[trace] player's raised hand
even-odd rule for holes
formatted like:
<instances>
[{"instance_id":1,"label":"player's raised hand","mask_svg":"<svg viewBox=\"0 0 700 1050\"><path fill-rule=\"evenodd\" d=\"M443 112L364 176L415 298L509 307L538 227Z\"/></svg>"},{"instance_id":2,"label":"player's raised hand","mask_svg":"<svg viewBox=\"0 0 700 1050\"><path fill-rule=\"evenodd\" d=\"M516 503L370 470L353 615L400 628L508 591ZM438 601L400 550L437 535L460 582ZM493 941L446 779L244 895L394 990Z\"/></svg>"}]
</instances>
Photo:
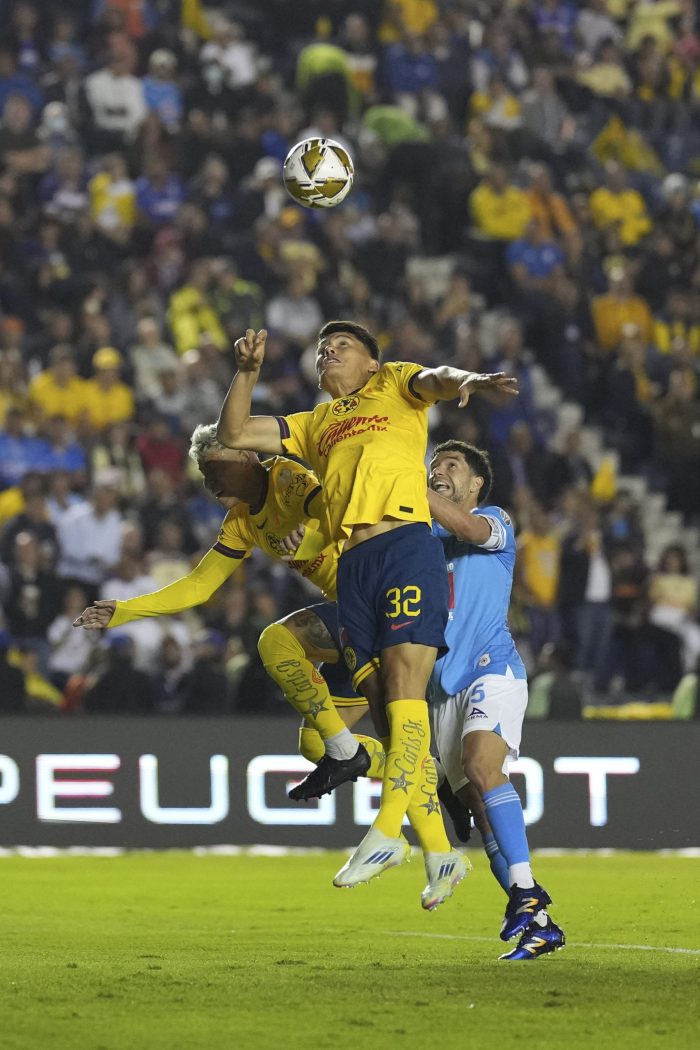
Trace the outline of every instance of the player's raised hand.
<instances>
[{"instance_id":1,"label":"player's raised hand","mask_svg":"<svg viewBox=\"0 0 700 1050\"><path fill-rule=\"evenodd\" d=\"M508 397L518 395L517 378L510 376L503 372L482 374L473 373L459 386L459 407L465 407L472 394L491 394L504 395Z\"/></svg>"},{"instance_id":2,"label":"player's raised hand","mask_svg":"<svg viewBox=\"0 0 700 1050\"><path fill-rule=\"evenodd\" d=\"M86 608L82 614L73 621L73 627L82 627L88 630L104 629L108 626L116 607L116 600L98 600L93 605Z\"/></svg>"},{"instance_id":3,"label":"player's raised hand","mask_svg":"<svg viewBox=\"0 0 700 1050\"><path fill-rule=\"evenodd\" d=\"M242 372L248 372L259 371L263 361L267 331L263 329L256 333L253 329L248 328L244 336L238 339L234 345L234 350L237 367Z\"/></svg>"}]
</instances>

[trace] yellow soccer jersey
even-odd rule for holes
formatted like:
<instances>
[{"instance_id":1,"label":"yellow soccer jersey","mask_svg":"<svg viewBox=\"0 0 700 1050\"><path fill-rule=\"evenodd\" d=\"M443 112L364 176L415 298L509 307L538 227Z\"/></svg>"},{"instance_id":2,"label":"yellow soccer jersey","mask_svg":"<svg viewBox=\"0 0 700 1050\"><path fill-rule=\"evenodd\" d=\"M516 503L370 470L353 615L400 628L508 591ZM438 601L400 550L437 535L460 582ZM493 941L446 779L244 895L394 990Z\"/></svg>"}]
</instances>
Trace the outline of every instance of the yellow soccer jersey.
<instances>
[{"instance_id":1,"label":"yellow soccer jersey","mask_svg":"<svg viewBox=\"0 0 700 1050\"><path fill-rule=\"evenodd\" d=\"M309 463L323 483L323 495L330 535L343 542L356 524L375 524L386 518L427 523L431 521L427 498L427 480L424 462L427 444L427 410L433 402L423 400L413 392L411 381L423 368L419 364L392 362L381 367L360 390L351 395L320 404L314 410L278 418L283 447Z\"/></svg>"},{"instance_id":2,"label":"yellow soccer jersey","mask_svg":"<svg viewBox=\"0 0 700 1050\"><path fill-rule=\"evenodd\" d=\"M283 538L307 520L312 502L322 491L315 473L302 465L284 457L276 457L264 463L267 469L266 492L260 508L252 508L243 503L234 506L227 514L222 524L214 550L228 557L239 559L247 558L256 547L273 558L286 557L288 553L282 542ZM329 600L336 600L336 569L340 545L326 541L324 536L319 545L322 549L308 560L294 560L288 564L320 589ZM316 529L324 533L319 522ZM314 529L313 519L308 527Z\"/></svg>"}]
</instances>

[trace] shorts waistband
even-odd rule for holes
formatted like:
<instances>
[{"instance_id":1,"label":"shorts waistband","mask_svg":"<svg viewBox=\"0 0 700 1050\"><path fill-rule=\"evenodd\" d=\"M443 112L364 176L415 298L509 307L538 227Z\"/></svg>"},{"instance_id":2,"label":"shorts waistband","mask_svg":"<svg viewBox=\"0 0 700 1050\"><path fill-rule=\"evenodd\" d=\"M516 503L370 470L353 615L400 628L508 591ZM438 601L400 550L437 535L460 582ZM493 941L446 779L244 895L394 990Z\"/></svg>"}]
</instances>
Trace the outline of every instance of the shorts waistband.
<instances>
[{"instance_id":1,"label":"shorts waistband","mask_svg":"<svg viewBox=\"0 0 700 1050\"><path fill-rule=\"evenodd\" d=\"M425 522L411 522L396 529L392 529L374 536L354 546L350 550L341 552L340 558L347 562L355 555L361 552L367 553L371 548L372 554L395 544L397 533L404 537L408 534L414 536L422 533L429 536L433 534Z\"/></svg>"}]
</instances>

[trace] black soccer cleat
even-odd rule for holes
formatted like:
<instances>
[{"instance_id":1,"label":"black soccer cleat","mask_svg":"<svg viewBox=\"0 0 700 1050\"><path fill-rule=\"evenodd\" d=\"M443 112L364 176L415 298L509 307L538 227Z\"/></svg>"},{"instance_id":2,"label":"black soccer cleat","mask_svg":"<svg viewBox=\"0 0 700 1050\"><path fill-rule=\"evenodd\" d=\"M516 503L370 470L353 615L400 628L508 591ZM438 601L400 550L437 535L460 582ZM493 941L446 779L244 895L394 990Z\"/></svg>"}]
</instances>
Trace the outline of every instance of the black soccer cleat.
<instances>
[{"instance_id":1,"label":"black soccer cleat","mask_svg":"<svg viewBox=\"0 0 700 1050\"><path fill-rule=\"evenodd\" d=\"M303 801L319 798L331 792L341 784L350 781L355 781L358 777L366 775L370 765L370 757L365 747L360 744L356 753L352 758L343 760L335 759L325 755L303 781L289 791L288 797L295 801Z\"/></svg>"},{"instance_id":2,"label":"black soccer cleat","mask_svg":"<svg viewBox=\"0 0 700 1050\"><path fill-rule=\"evenodd\" d=\"M459 842L466 844L470 839L472 827L471 813L467 806L454 794L447 779L445 778L437 790L438 798L451 819L455 835Z\"/></svg>"}]
</instances>

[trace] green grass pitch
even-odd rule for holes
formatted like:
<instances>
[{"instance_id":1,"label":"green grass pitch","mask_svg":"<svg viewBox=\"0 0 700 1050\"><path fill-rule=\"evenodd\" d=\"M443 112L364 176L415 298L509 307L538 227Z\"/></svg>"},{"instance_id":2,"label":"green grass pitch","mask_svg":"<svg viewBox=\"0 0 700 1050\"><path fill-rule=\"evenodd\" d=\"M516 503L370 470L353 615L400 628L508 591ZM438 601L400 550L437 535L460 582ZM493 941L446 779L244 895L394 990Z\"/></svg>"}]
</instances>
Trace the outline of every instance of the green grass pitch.
<instances>
[{"instance_id":1,"label":"green grass pitch","mask_svg":"<svg viewBox=\"0 0 700 1050\"><path fill-rule=\"evenodd\" d=\"M333 889L330 880L344 858L333 853L279 857L136 853L113 857L0 858L3 898L0 956L0 1045L3 1050L200 1050L356 1050L368 1047L451 1050L455 1048L682 1048L700 1045L700 980L699 859L643 854L541 856L535 868L555 899L554 917L567 929L567 949L531 963L500 963L497 933L505 899L491 877L482 854L473 851L475 869L445 906L428 915L418 905L424 870L419 855L410 864L352 892ZM651 951L622 945L688 948L695 952Z\"/></svg>"}]
</instances>

